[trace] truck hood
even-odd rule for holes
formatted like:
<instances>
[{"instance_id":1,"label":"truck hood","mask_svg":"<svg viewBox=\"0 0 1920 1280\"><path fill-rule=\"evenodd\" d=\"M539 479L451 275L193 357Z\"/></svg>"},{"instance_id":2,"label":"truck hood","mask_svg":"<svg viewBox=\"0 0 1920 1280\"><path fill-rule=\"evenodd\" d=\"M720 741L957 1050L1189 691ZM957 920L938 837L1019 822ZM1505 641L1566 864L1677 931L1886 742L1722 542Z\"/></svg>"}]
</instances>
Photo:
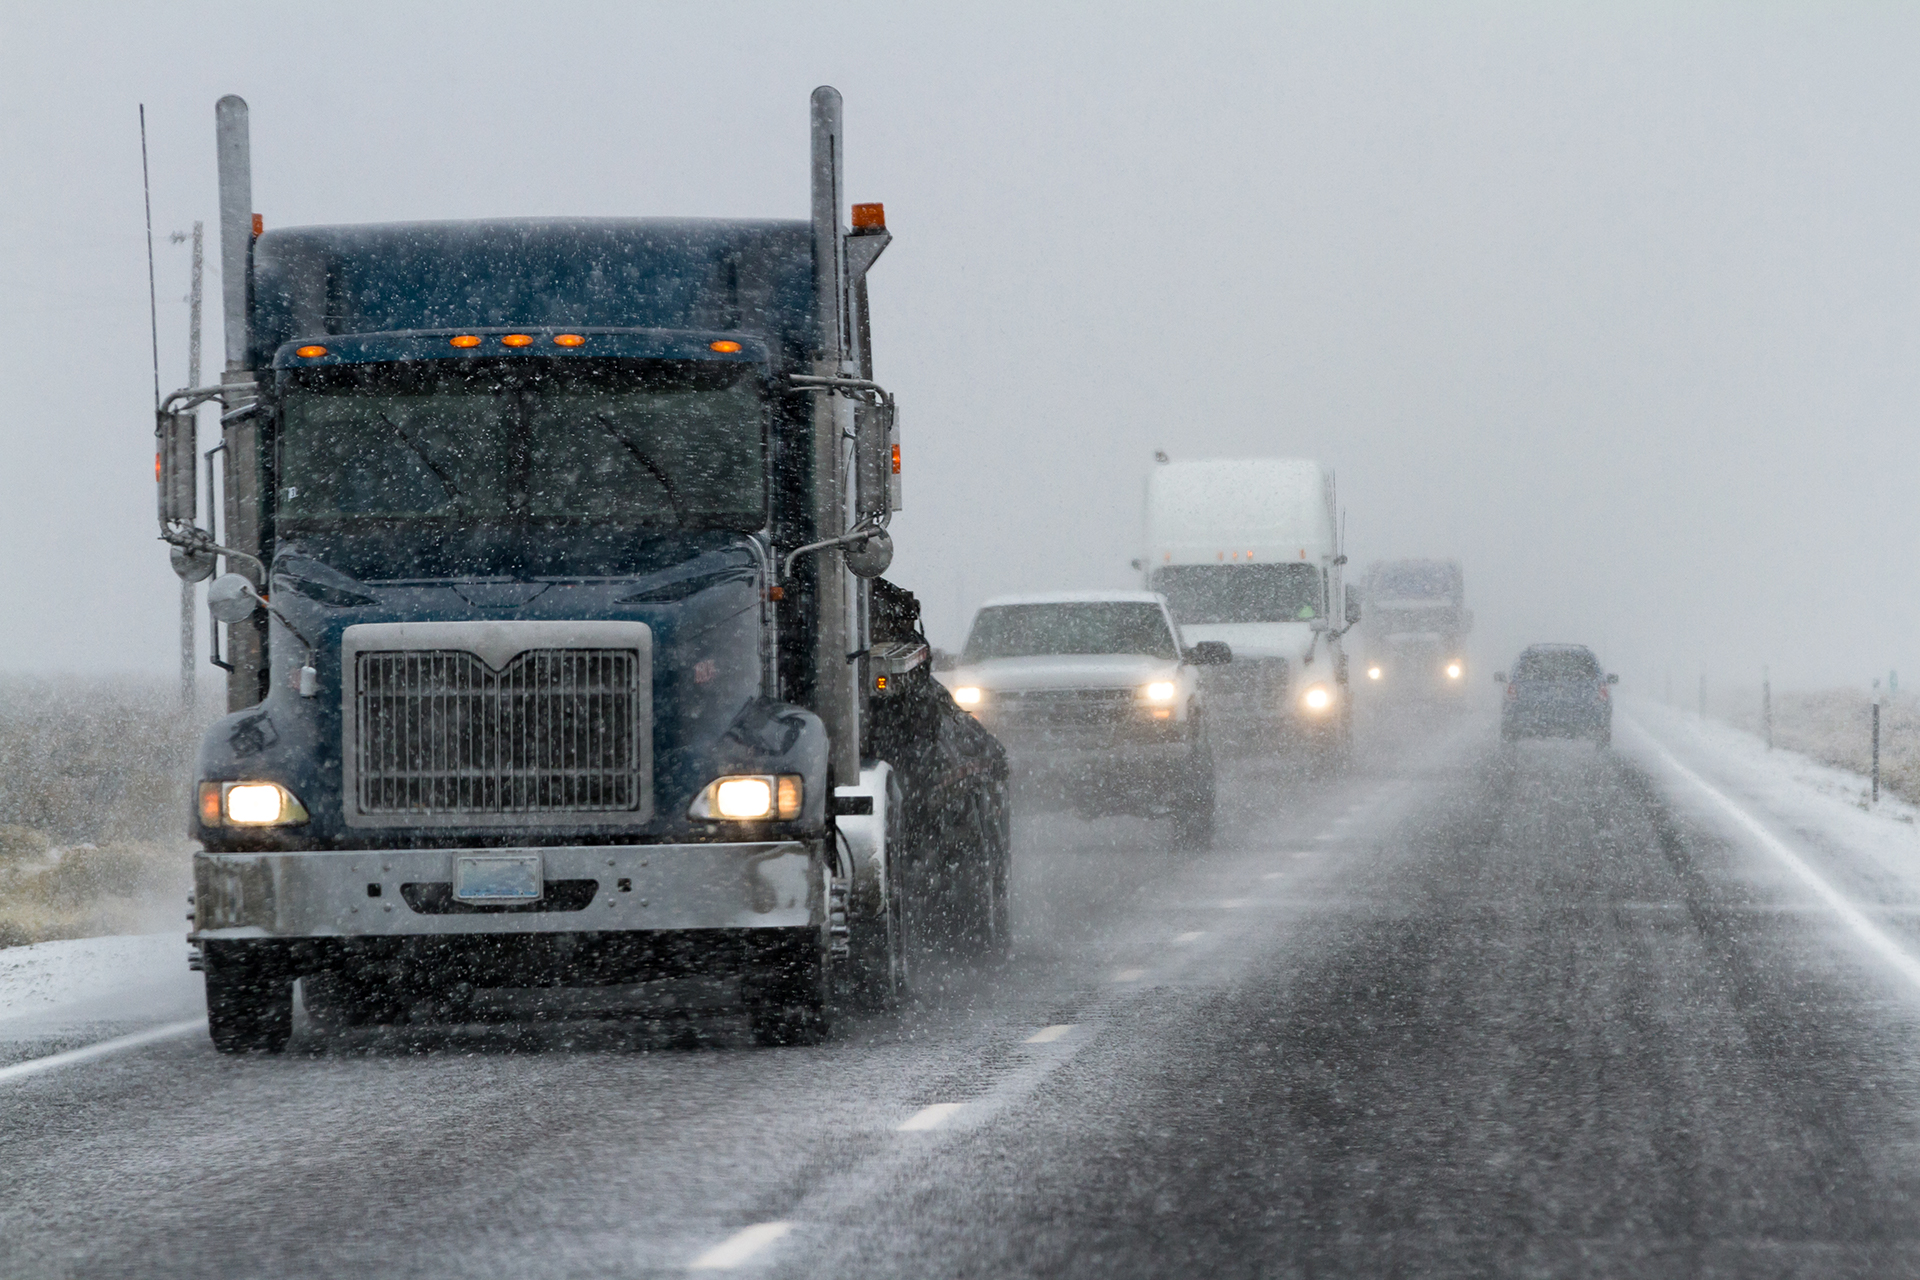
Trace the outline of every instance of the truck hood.
<instances>
[{"instance_id":1,"label":"truck hood","mask_svg":"<svg viewBox=\"0 0 1920 1280\"><path fill-rule=\"evenodd\" d=\"M1203 641L1222 641L1229 646L1235 659L1252 658L1282 658L1295 662L1305 657L1313 643L1315 634L1306 622L1182 624L1181 633L1188 646Z\"/></svg>"},{"instance_id":2,"label":"truck hood","mask_svg":"<svg viewBox=\"0 0 1920 1280\"><path fill-rule=\"evenodd\" d=\"M1018 691L1051 689L1136 687L1154 679L1170 679L1178 664L1171 660L1140 655L1053 655L997 659L961 666L940 676L948 687L974 686L995 691Z\"/></svg>"}]
</instances>

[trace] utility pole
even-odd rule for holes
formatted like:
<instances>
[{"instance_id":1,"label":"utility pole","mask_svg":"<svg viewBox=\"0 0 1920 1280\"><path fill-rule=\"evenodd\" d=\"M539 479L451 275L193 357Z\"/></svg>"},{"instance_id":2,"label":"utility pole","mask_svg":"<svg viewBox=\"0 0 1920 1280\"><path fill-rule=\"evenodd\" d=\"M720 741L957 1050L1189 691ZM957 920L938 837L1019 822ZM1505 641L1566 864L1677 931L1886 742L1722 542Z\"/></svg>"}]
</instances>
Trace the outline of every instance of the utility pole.
<instances>
[{"instance_id":1,"label":"utility pole","mask_svg":"<svg viewBox=\"0 0 1920 1280\"><path fill-rule=\"evenodd\" d=\"M1762 715L1765 743L1768 751L1772 751L1774 747L1773 717L1771 699L1770 668L1763 666Z\"/></svg>"},{"instance_id":2,"label":"utility pole","mask_svg":"<svg viewBox=\"0 0 1920 1280\"><path fill-rule=\"evenodd\" d=\"M190 320L188 388L200 386L204 257L204 223L195 221L191 235L191 284L189 298ZM183 577L180 583L179 639L180 643L180 699L184 707L193 707L196 692L195 641L196 637L195 614L196 593L194 583ZM175 244L189 238L185 233L175 232L169 237ZM197 485L189 487L197 492Z\"/></svg>"}]
</instances>

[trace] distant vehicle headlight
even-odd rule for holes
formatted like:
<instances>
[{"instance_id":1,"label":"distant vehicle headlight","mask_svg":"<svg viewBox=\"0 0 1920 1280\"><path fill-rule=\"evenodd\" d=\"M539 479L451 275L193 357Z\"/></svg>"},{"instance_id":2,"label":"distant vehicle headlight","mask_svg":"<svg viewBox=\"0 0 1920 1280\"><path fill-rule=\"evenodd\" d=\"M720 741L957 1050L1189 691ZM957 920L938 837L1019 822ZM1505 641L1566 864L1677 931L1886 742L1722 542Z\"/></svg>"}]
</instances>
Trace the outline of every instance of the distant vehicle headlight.
<instances>
[{"instance_id":1,"label":"distant vehicle headlight","mask_svg":"<svg viewBox=\"0 0 1920 1280\"><path fill-rule=\"evenodd\" d=\"M300 800L278 783L245 781L228 783L202 783L200 790L200 810L203 826L265 826L299 825L309 821L309 815Z\"/></svg>"},{"instance_id":2,"label":"distant vehicle headlight","mask_svg":"<svg viewBox=\"0 0 1920 1280\"><path fill-rule=\"evenodd\" d=\"M1331 690L1323 685L1315 685L1306 690L1302 696L1302 704L1308 711L1316 713L1324 712L1332 705L1333 697Z\"/></svg>"},{"instance_id":3,"label":"distant vehicle headlight","mask_svg":"<svg viewBox=\"0 0 1920 1280\"><path fill-rule=\"evenodd\" d=\"M983 694L981 688L969 686L962 686L952 689L952 697L957 704L963 707L977 707L983 700Z\"/></svg>"},{"instance_id":4,"label":"distant vehicle headlight","mask_svg":"<svg viewBox=\"0 0 1920 1280\"><path fill-rule=\"evenodd\" d=\"M1176 684L1169 681L1156 681L1145 685L1143 692L1145 697L1148 701L1156 703L1168 703L1174 700L1177 692Z\"/></svg>"},{"instance_id":5,"label":"distant vehicle headlight","mask_svg":"<svg viewBox=\"0 0 1920 1280\"><path fill-rule=\"evenodd\" d=\"M689 808L689 817L701 820L751 821L778 818L785 820L799 817L802 805L802 779L797 775L737 775L718 778L701 791Z\"/></svg>"},{"instance_id":6,"label":"distant vehicle headlight","mask_svg":"<svg viewBox=\"0 0 1920 1280\"><path fill-rule=\"evenodd\" d=\"M1463 674L1463 668L1462 664L1456 661L1448 664L1445 669L1445 673L1449 679L1460 679Z\"/></svg>"},{"instance_id":7,"label":"distant vehicle headlight","mask_svg":"<svg viewBox=\"0 0 1920 1280\"><path fill-rule=\"evenodd\" d=\"M1367 672L1368 678L1376 681L1381 679L1383 674L1382 669L1376 665L1368 668Z\"/></svg>"}]
</instances>

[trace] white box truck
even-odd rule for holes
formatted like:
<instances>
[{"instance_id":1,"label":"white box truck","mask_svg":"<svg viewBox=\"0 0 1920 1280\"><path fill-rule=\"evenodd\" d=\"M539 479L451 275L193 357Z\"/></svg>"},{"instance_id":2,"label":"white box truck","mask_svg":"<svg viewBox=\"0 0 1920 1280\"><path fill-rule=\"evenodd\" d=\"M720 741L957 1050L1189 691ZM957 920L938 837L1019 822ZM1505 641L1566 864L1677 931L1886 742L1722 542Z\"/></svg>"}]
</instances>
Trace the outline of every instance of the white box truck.
<instances>
[{"instance_id":1,"label":"white box truck","mask_svg":"<svg viewBox=\"0 0 1920 1280\"><path fill-rule=\"evenodd\" d=\"M1317 462L1303 459L1258 458L1163 461L1148 476L1146 500L1147 586L1165 595L1187 645L1219 640L1231 648L1232 663L1208 671L1208 705L1218 743L1263 751L1305 747L1319 764L1343 760L1350 744L1351 713L1343 633L1357 620L1359 600L1345 600L1333 473Z\"/></svg>"}]
</instances>

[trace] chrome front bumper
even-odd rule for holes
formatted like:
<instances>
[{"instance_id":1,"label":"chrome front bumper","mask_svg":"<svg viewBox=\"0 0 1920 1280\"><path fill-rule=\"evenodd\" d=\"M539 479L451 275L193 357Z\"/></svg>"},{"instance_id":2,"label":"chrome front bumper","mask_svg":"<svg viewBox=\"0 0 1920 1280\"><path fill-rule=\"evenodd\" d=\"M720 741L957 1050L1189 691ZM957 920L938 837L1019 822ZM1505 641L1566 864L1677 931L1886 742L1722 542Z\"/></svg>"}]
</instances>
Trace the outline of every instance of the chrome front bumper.
<instances>
[{"instance_id":1,"label":"chrome front bumper","mask_svg":"<svg viewBox=\"0 0 1920 1280\"><path fill-rule=\"evenodd\" d=\"M216 854L202 852L194 857L196 942L265 938L385 937L698 930L784 929L822 925L827 911L826 868L819 848L797 841L754 843ZM469 907L449 899L455 857L532 853L541 855L548 896L540 903L507 909Z\"/></svg>"}]
</instances>

